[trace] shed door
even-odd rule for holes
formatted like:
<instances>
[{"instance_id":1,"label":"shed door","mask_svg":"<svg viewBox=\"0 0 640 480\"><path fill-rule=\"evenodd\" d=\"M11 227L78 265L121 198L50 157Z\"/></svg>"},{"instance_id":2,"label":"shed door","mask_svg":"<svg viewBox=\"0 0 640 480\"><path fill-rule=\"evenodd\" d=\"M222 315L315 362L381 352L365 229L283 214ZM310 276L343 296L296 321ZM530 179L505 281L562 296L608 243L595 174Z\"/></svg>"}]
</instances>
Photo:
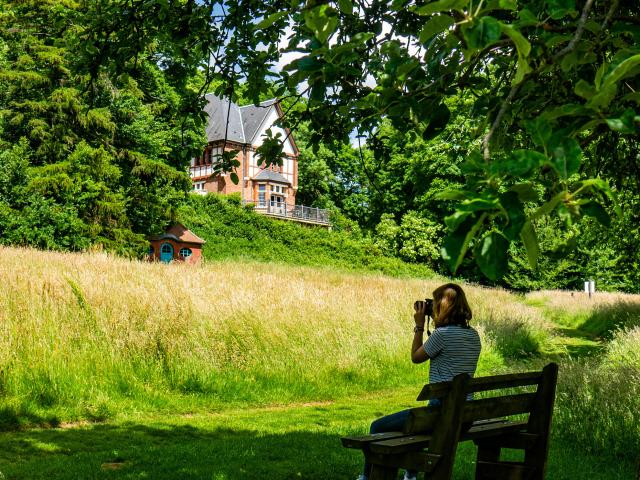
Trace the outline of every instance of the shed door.
<instances>
[{"instance_id":1,"label":"shed door","mask_svg":"<svg viewBox=\"0 0 640 480\"><path fill-rule=\"evenodd\" d=\"M163 243L161 246L160 259L162 262L166 262L167 263L172 261L174 251L172 245L168 243Z\"/></svg>"}]
</instances>

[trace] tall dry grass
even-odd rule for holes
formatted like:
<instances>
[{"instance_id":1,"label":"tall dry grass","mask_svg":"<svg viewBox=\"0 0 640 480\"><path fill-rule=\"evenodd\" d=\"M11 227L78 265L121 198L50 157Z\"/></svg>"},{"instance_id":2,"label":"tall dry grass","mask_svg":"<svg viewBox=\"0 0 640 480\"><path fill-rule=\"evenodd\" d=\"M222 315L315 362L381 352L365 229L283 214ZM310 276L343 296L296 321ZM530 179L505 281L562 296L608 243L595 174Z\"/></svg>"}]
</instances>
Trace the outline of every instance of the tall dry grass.
<instances>
[{"instance_id":1,"label":"tall dry grass","mask_svg":"<svg viewBox=\"0 0 640 480\"><path fill-rule=\"evenodd\" d=\"M544 291L527 294L527 301L536 303L543 307L548 316L568 327L574 328L581 335L600 339L604 347L592 358L567 360L561 365L554 421L554 428L568 439L590 452L605 456L616 456L627 460L640 461L640 373L640 295L597 292L591 297L581 292Z\"/></svg>"},{"instance_id":2,"label":"tall dry grass","mask_svg":"<svg viewBox=\"0 0 640 480\"><path fill-rule=\"evenodd\" d=\"M177 264L167 265L130 261L101 254L71 254L42 252L28 249L2 248L0 252L0 418L9 426L24 419L36 421L48 418L103 418L122 408L174 408L187 397L194 402L285 402L294 400L332 397L379 388L423 383L427 378L426 368L410 365L408 350L412 337L412 302L429 295L441 281L396 279L382 276L340 273L330 269L302 268L270 264L229 262L209 263L196 267ZM484 348L480 372L493 371L501 365L504 355L534 354L544 333L544 318L505 291L466 286L475 317L474 322L483 335Z\"/></svg>"},{"instance_id":3,"label":"tall dry grass","mask_svg":"<svg viewBox=\"0 0 640 480\"><path fill-rule=\"evenodd\" d=\"M640 295L606 292L596 292L590 297L585 292L553 291L540 291L527 294L526 298L528 302L537 305L544 306L547 313L553 320L570 327L574 327L596 336L602 336L609 339L616 330L640 325Z\"/></svg>"}]
</instances>

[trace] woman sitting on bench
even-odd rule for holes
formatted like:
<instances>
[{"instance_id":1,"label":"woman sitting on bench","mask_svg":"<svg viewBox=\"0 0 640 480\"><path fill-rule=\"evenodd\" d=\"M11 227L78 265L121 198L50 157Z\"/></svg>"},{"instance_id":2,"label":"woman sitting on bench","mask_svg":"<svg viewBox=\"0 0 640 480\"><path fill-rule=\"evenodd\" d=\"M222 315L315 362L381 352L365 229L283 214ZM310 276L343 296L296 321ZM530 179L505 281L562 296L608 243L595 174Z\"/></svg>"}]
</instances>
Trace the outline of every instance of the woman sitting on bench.
<instances>
[{"instance_id":1,"label":"woman sitting on bench","mask_svg":"<svg viewBox=\"0 0 640 480\"><path fill-rule=\"evenodd\" d=\"M469 322L473 316L462 288L456 284L450 283L438 287L433 293L433 304L427 301L417 301L414 305L414 315L415 325L411 353L412 362L418 364L431 360L429 372L429 383L434 383L450 381L458 374L465 373L474 376L481 348L480 338L476 330L470 327ZM402 430L411 410L404 410L399 412L379 418L372 423L370 430L371 434ZM433 316L435 329L426 342L422 342L424 333L426 316ZM364 472L357 480L367 480L372 466L365 462ZM415 480L417 472L406 471L403 480ZM428 406L440 405L440 400L431 399Z\"/></svg>"}]
</instances>

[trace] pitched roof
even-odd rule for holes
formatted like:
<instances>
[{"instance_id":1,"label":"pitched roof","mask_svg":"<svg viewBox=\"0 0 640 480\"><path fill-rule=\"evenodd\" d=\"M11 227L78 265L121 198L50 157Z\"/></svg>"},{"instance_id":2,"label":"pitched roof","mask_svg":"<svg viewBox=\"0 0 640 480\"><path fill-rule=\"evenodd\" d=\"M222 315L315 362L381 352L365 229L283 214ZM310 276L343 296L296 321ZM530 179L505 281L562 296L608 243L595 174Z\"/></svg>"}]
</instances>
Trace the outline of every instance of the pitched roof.
<instances>
[{"instance_id":1,"label":"pitched roof","mask_svg":"<svg viewBox=\"0 0 640 480\"><path fill-rule=\"evenodd\" d=\"M225 131L227 140L237 142L242 144L246 143L239 108L236 104L225 99L222 99L212 94L205 95L207 102L203 110L209 115L209 121L206 129L207 139L209 141L225 140Z\"/></svg>"},{"instance_id":2,"label":"pitched roof","mask_svg":"<svg viewBox=\"0 0 640 480\"><path fill-rule=\"evenodd\" d=\"M226 99L222 99L212 94L205 95L207 102L203 110L209 115L209 121L206 130L208 142L224 140L226 130L226 140L246 144L251 144L272 107L276 104L277 100L273 99L262 102L257 106L253 105L249 105L241 107L234 103ZM227 127L227 118L229 119Z\"/></svg>"},{"instance_id":3,"label":"pitched roof","mask_svg":"<svg viewBox=\"0 0 640 480\"><path fill-rule=\"evenodd\" d=\"M284 176L279 173L269 170L264 169L260 171L254 178L254 180L263 180L288 184L292 184Z\"/></svg>"},{"instance_id":4,"label":"pitched roof","mask_svg":"<svg viewBox=\"0 0 640 480\"><path fill-rule=\"evenodd\" d=\"M202 239L189 230L183 225L179 223L176 223L167 230L164 234L156 235L150 237L150 240L160 240L169 238L175 240L186 243L199 244L201 245L207 242Z\"/></svg>"},{"instance_id":5,"label":"pitched roof","mask_svg":"<svg viewBox=\"0 0 640 480\"><path fill-rule=\"evenodd\" d=\"M272 99L260 103L258 106L252 105L247 105L240 108L240 112L246 139L248 143L253 143L254 138L257 134L261 126L268 114L272 106L276 103L276 99Z\"/></svg>"}]
</instances>

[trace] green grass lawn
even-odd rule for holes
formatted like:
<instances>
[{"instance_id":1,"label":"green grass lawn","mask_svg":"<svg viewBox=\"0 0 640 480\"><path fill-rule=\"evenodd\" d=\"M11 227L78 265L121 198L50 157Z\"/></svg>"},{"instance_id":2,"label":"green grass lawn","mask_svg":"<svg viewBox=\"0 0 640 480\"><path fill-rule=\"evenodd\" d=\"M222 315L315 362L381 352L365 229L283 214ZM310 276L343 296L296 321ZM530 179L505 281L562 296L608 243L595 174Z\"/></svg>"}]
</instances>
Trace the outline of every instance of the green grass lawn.
<instances>
[{"instance_id":1,"label":"green grass lawn","mask_svg":"<svg viewBox=\"0 0 640 480\"><path fill-rule=\"evenodd\" d=\"M354 479L361 468L361 452L342 448L340 436L364 433L373 418L400 408L415 406L410 400L417 393L408 389L334 402L223 410L182 415L134 415L99 424L74 425L52 429L36 429L0 434L0 470L6 479L162 479ZM627 480L634 478L634 467L631 459L598 458L573 449L571 441L554 437L550 450L548 478L560 480L590 479ZM472 479L475 448L472 443L467 442L459 446L454 479Z\"/></svg>"},{"instance_id":2,"label":"green grass lawn","mask_svg":"<svg viewBox=\"0 0 640 480\"><path fill-rule=\"evenodd\" d=\"M226 479L265 478L354 479L361 469L361 452L343 449L340 436L365 433L374 418L409 406L428 376L428 367L410 364L407 348L412 336L411 302L437 287L438 281L277 264L210 263L194 268L127 261L99 254L65 254L7 249L0 256L0 272L6 280L0 287L0 480L123 478L156 479ZM523 298L506 292L465 285L484 344L477 375L538 369L552 359L561 362L547 479L634 479L640 440L640 297L598 296L591 303L565 292L540 292ZM473 479L474 445L462 444L457 459L455 479ZM615 331L620 324L629 330Z\"/></svg>"}]
</instances>

